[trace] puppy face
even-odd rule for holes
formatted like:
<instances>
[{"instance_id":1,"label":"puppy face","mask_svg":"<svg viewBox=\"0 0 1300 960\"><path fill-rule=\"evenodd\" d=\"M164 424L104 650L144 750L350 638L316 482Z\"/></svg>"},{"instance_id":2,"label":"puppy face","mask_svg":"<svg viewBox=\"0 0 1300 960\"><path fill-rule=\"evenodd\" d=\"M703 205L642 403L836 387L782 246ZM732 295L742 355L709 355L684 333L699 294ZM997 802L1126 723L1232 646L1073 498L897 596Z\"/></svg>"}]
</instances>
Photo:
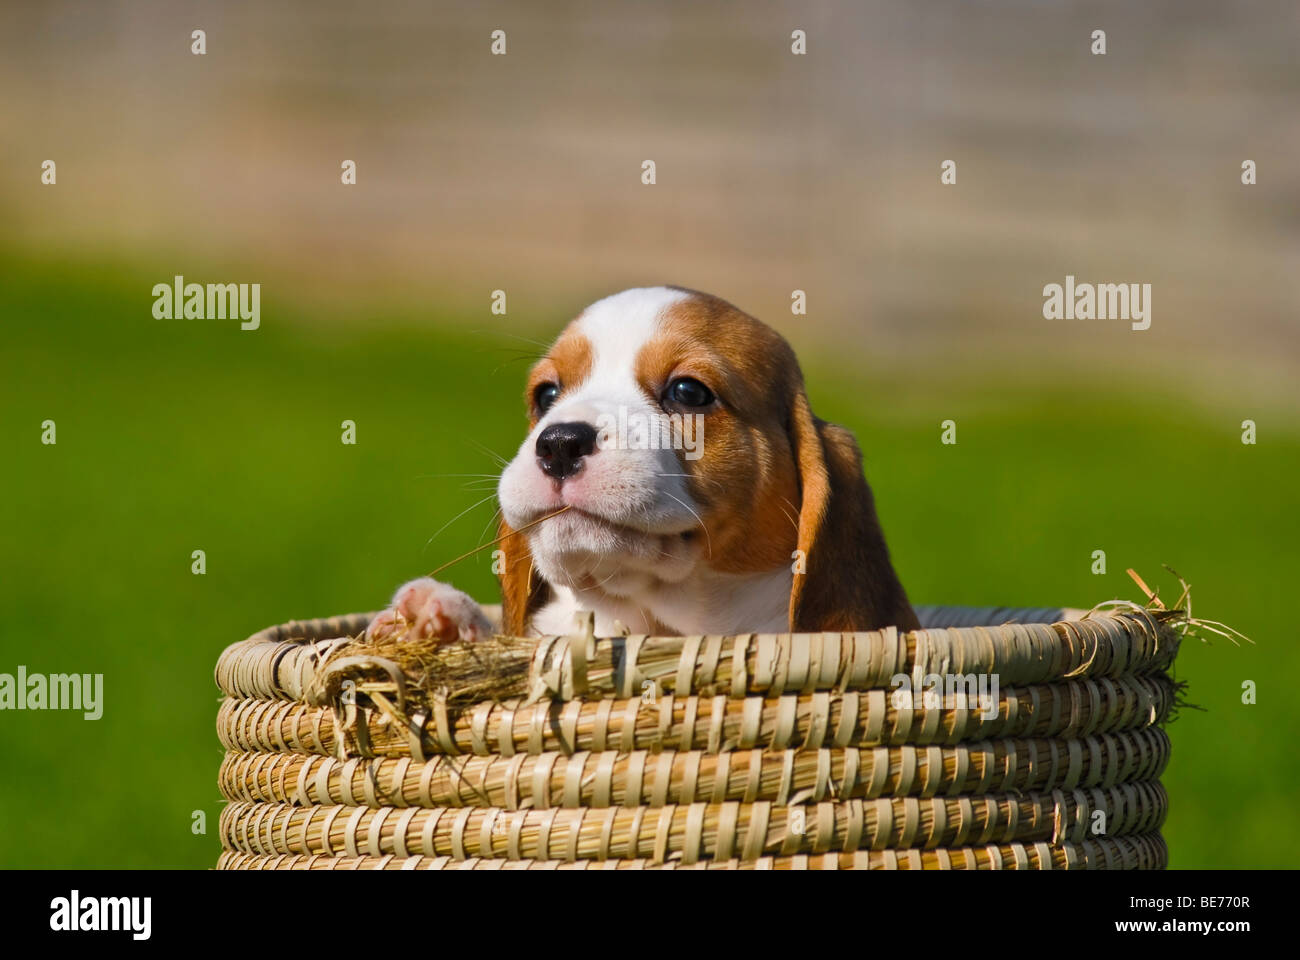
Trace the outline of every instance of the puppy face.
<instances>
[{"instance_id":1,"label":"puppy face","mask_svg":"<svg viewBox=\"0 0 1300 960\"><path fill-rule=\"evenodd\" d=\"M702 567L731 574L770 570L789 564L798 534L798 481L787 429L787 400L797 369L789 346L771 329L715 297L668 288L629 290L592 305L572 322L530 374L526 392L531 430L501 480L499 491L505 522L517 529L566 505L572 509L527 531L535 566L547 581L580 590L600 590L614 597L634 597L662 584L683 581Z\"/></svg>"},{"instance_id":2,"label":"puppy face","mask_svg":"<svg viewBox=\"0 0 1300 960\"><path fill-rule=\"evenodd\" d=\"M775 331L717 297L675 288L632 289L594 303L570 324L530 374L526 394L531 429L500 481L505 563L502 579L506 630L518 634L552 587L565 588L579 608L637 616L683 633L770 629L787 624L791 630L869 629L886 624L915 626L915 618L891 566L855 441L847 431L813 417L793 350Z\"/></svg>"}]
</instances>

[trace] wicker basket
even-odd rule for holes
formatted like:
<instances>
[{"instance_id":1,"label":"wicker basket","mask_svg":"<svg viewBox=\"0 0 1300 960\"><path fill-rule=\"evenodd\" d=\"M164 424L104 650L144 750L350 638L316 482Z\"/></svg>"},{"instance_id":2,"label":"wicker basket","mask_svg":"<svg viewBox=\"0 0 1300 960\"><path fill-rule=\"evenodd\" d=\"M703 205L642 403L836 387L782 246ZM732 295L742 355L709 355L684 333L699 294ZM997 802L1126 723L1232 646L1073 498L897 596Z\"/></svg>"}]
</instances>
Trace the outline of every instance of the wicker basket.
<instances>
[{"instance_id":1,"label":"wicker basket","mask_svg":"<svg viewBox=\"0 0 1300 960\"><path fill-rule=\"evenodd\" d=\"M357 640L371 614L284 624L228 647L219 660L215 679L225 695L216 724L227 755L220 769L222 869L1159 869L1167 863L1161 828L1168 801L1158 779L1170 756L1163 725L1175 707L1176 687L1169 674L1179 636L1158 614L1135 608L1107 612L919 607L924 630L828 634L594 638L589 631L545 639L497 638L514 687L480 699L431 683L413 665L365 656ZM974 675L990 682L980 703L923 696L926 678ZM911 704L895 689L900 674L916 679Z\"/></svg>"}]
</instances>

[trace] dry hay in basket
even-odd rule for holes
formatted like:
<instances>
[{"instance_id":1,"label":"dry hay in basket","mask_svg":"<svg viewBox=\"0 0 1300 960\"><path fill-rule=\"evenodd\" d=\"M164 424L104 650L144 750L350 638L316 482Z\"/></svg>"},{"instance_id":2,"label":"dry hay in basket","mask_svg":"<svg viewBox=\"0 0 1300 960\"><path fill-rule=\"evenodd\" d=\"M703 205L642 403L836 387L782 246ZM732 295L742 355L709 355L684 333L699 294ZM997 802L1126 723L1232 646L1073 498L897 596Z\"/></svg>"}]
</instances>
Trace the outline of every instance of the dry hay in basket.
<instances>
[{"instance_id":1,"label":"dry hay in basket","mask_svg":"<svg viewBox=\"0 0 1300 960\"><path fill-rule=\"evenodd\" d=\"M1209 634L1224 637L1239 647L1238 638L1254 645L1254 641L1236 629L1220 622L1194 617L1192 611L1191 585L1169 565L1164 565L1164 569L1178 579L1182 590L1178 598L1170 607L1160 599L1158 587L1153 591L1131 567L1126 572L1148 598L1146 609L1155 615L1172 624L1179 632L1180 638L1192 637L1205 643L1211 642ZM1112 601L1110 605L1125 605L1127 601Z\"/></svg>"},{"instance_id":2,"label":"dry hay in basket","mask_svg":"<svg viewBox=\"0 0 1300 960\"><path fill-rule=\"evenodd\" d=\"M399 712L404 710L407 699L422 703L437 698L450 705L466 705L485 700L498 700L526 693L530 664L537 643L534 639L496 635L473 641L444 641L437 637L411 637L408 625L399 625L399 630L378 639L364 633L344 640L329 649L304 695L308 703L316 705L334 704L346 699L347 683L354 683L355 692L395 696Z\"/></svg>"}]
</instances>

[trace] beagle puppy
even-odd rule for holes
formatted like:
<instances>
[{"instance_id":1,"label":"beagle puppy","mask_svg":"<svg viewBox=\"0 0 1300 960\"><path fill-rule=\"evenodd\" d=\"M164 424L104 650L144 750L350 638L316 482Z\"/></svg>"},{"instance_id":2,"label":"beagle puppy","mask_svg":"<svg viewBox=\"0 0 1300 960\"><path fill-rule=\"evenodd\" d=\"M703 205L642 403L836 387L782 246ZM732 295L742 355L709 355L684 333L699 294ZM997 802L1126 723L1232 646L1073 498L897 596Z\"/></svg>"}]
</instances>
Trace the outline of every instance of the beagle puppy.
<instances>
[{"instance_id":1,"label":"beagle puppy","mask_svg":"<svg viewBox=\"0 0 1300 960\"><path fill-rule=\"evenodd\" d=\"M529 375L525 396L531 429L499 480L498 493L503 520L494 566L502 580L502 632L518 636L571 633L578 610L594 611L597 636L620 632L672 635L868 630L891 624L907 630L920 626L891 564L855 439L848 431L813 416L793 349L776 331L719 298L676 287L629 289L592 304L571 322ZM400 587L391 606L371 623L372 636L406 628L423 637L474 639L495 629L475 600L447 585L424 577Z\"/></svg>"}]
</instances>

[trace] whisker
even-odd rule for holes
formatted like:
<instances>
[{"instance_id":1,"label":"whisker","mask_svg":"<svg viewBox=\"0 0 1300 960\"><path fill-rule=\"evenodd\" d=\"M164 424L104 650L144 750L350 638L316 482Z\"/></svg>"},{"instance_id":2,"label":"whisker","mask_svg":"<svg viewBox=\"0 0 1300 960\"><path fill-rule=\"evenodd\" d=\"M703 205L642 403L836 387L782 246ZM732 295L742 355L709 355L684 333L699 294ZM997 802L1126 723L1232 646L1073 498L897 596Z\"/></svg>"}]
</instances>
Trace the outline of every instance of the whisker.
<instances>
[{"instance_id":1,"label":"whisker","mask_svg":"<svg viewBox=\"0 0 1300 960\"><path fill-rule=\"evenodd\" d=\"M782 512L786 515L787 519L791 522L797 534L799 526L795 515L791 515L785 508L785 506L778 504L781 508ZM794 504L786 497L782 497L782 500L792 508L794 508Z\"/></svg>"},{"instance_id":2,"label":"whisker","mask_svg":"<svg viewBox=\"0 0 1300 960\"><path fill-rule=\"evenodd\" d=\"M695 518L697 522L706 535L706 542L708 550L708 554L711 558L712 553L711 548L711 539L709 532L702 519L696 511L686 503L675 496L665 491L665 495L676 501L688 510Z\"/></svg>"},{"instance_id":3,"label":"whisker","mask_svg":"<svg viewBox=\"0 0 1300 960\"><path fill-rule=\"evenodd\" d=\"M440 572L478 552L545 521L568 511L571 507L567 505L558 510L538 518L526 524L515 530L497 537L445 563L429 573L429 577L434 577Z\"/></svg>"},{"instance_id":4,"label":"whisker","mask_svg":"<svg viewBox=\"0 0 1300 960\"><path fill-rule=\"evenodd\" d=\"M500 330L483 330L472 330L471 333L475 335L507 337L525 343L539 347L544 350L549 350L550 346L549 344L520 335Z\"/></svg>"},{"instance_id":5,"label":"whisker","mask_svg":"<svg viewBox=\"0 0 1300 960\"><path fill-rule=\"evenodd\" d=\"M510 464L508 460L472 438L467 438L468 442L497 462L501 467L506 467Z\"/></svg>"},{"instance_id":6,"label":"whisker","mask_svg":"<svg viewBox=\"0 0 1300 960\"><path fill-rule=\"evenodd\" d=\"M427 548L437 536L458 519L484 503L492 499L496 493L481 499L456 515L444 524L426 541L425 548Z\"/></svg>"},{"instance_id":7,"label":"whisker","mask_svg":"<svg viewBox=\"0 0 1300 960\"><path fill-rule=\"evenodd\" d=\"M594 585L594 589L598 589L618 574L618 570L614 569L609 575ZM601 562L598 562L593 573L597 573Z\"/></svg>"},{"instance_id":8,"label":"whisker","mask_svg":"<svg viewBox=\"0 0 1300 960\"><path fill-rule=\"evenodd\" d=\"M543 358L537 355L524 355L522 354L517 356L506 359L492 369L493 376L498 373L510 363L525 362L534 363Z\"/></svg>"},{"instance_id":9,"label":"whisker","mask_svg":"<svg viewBox=\"0 0 1300 960\"><path fill-rule=\"evenodd\" d=\"M482 545L483 539L489 531L502 515L502 508L498 507L494 514L482 530L478 538L480 545Z\"/></svg>"},{"instance_id":10,"label":"whisker","mask_svg":"<svg viewBox=\"0 0 1300 960\"><path fill-rule=\"evenodd\" d=\"M703 490L705 494L714 490L720 491L719 495L725 497L727 488L725 484L719 479L697 476L690 474L660 473L655 476L667 478L685 478L693 484L703 485Z\"/></svg>"},{"instance_id":11,"label":"whisker","mask_svg":"<svg viewBox=\"0 0 1300 960\"><path fill-rule=\"evenodd\" d=\"M422 474L415 477L417 479L442 478L462 478L466 477L477 478L486 478L499 479L499 474L473 473L448 473L444 474Z\"/></svg>"}]
</instances>

